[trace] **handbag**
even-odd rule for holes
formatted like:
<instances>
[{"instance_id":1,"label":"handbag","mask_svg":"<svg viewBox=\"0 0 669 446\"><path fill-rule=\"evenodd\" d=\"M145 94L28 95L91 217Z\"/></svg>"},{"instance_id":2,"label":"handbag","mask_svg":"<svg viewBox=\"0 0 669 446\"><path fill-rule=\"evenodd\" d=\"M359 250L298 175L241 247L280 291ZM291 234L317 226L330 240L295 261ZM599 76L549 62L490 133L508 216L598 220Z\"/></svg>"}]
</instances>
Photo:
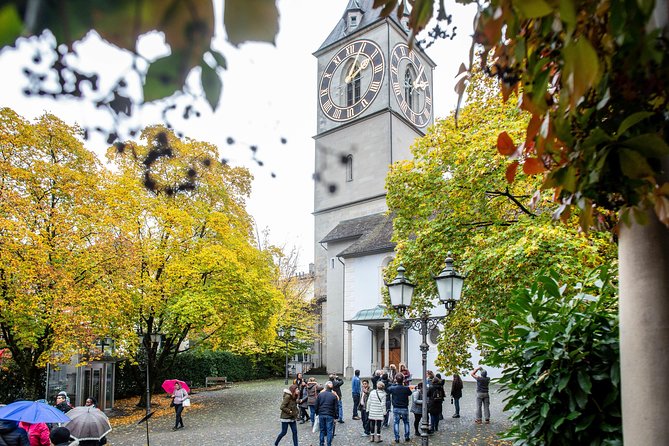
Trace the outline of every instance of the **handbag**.
<instances>
[{"instance_id":1,"label":"handbag","mask_svg":"<svg viewBox=\"0 0 669 446\"><path fill-rule=\"evenodd\" d=\"M182 405L185 407L190 407L191 405L190 398L187 398L182 401Z\"/></svg>"},{"instance_id":2,"label":"handbag","mask_svg":"<svg viewBox=\"0 0 669 446\"><path fill-rule=\"evenodd\" d=\"M174 401L174 397L171 398L170 407L174 407L175 405Z\"/></svg>"},{"instance_id":3,"label":"handbag","mask_svg":"<svg viewBox=\"0 0 669 446\"><path fill-rule=\"evenodd\" d=\"M314 423L312 428L312 432L315 432L319 430L319 417L318 415L314 415Z\"/></svg>"}]
</instances>

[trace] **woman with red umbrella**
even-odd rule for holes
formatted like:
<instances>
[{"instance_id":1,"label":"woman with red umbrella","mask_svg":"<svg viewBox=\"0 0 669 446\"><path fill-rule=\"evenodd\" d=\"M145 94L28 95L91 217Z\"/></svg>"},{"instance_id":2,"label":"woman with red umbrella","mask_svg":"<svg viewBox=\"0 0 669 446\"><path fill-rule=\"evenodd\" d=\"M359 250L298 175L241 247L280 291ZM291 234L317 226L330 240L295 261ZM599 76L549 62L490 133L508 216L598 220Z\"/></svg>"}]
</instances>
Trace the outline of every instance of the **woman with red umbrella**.
<instances>
[{"instance_id":1,"label":"woman with red umbrella","mask_svg":"<svg viewBox=\"0 0 669 446\"><path fill-rule=\"evenodd\" d=\"M172 401L174 405L176 418L175 419L175 425L173 431L184 427L182 418L183 404L184 400L188 399L188 395L187 391L183 388L179 382L174 383L174 389L172 393Z\"/></svg>"}]
</instances>

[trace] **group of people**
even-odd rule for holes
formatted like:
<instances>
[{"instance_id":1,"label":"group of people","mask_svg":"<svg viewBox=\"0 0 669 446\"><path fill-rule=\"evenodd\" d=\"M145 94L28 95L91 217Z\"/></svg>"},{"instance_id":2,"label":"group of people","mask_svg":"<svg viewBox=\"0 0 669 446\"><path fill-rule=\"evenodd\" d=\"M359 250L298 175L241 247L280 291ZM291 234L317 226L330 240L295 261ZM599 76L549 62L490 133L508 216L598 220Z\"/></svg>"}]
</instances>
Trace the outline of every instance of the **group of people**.
<instances>
[{"instance_id":1,"label":"group of people","mask_svg":"<svg viewBox=\"0 0 669 446\"><path fill-rule=\"evenodd\" d=\"M94 440L77 441L71 439L70 432L67 427L57 426L51 426L46 423L29 423L23 421L19 422L11 420L0 420L0 446L6 446L99 446L107 443L104 437L100 440ZM62 391L57 394L55 401L55 407L65 413L69 412L73 407L66 392ZM96 407L98 402L92 397L88 397L84 405Z\"/></svg>"},{"instance_id":2,"label":"group of people","mask_svg":"<svg viewBox=\"0 0 669 446\"><path fill-rule=\"evenodd\" d=\"M360 370L355 370L351 385L353 404L352 420L362 420L363 436L370 436L370 442L381 442L381 428L389 426L389 418L392 407L393 421L393 431L396 443L400 442L400 422L403 422L403 436L405 441L410 441L411 428L409 414L414 413L413 429L416 436L420 436L423 404L422 382L418 383L412 391L410 387L411 375L405 365L401 363L398 371L392 363L387 372L378 369L371 379L360 379ZM334 373L330 375L327 382L322 386L312 377L305 381L300 372L289 389L284 389L280 409L281 431L274 442L276 446L291 428L293 446L298 446L297 422L304 423L311 421L312 428L317 421L319 429L319 446L332 446L336 423L344 423L341 387L344 381ZM439 422L443 417L443 402L446 397L444 387L445 381L440 374L427 371L427 411L429 415L429 434L439 430ZM470 373L477 383L476 424L490 423L489 377L483 367L478 367ZM463 382L459 375L453 375L450 394L455 411L452 418L460 418L460 399L462 398Z\"/></svg>"}]
</instances>

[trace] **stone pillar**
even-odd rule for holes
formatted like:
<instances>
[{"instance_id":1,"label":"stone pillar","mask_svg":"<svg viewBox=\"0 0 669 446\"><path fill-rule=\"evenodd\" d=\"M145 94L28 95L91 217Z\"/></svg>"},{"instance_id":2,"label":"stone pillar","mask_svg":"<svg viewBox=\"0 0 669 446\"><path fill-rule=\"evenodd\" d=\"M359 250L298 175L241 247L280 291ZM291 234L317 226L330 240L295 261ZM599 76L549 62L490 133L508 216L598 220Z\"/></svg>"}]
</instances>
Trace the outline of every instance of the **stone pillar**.
<instances>
[{"instance_id":1,"label":"stone pillar","mask_svg":"<svg viewBox=\"0 0 669 446\"><path fill-rule=\"evenodd\" d=\"M383 329L384 327L384 363L384 368L388 370L389 364L389 324L388 322L384 322Z\"/></svg>"},{"instance_id":2,"label":"stone pillar","mask_svg":"<svg viewBox=\"0 0 669 446\"><path fill-rule=\"evenodd\" d=\"M353 375L352 356L352 340L353 326L351 323L347 323L347 350L348 348L347 357L347 363L345 371L345 379L352 379Z\"/></svg>"},{"instance_id":3,"label":"stone pillar","mask_svg":"<svg viewBox=\"0 0 669 446\"><path fill-rule=\"evenodd\" d=\"M657 220L653 212L648 211L649 222L645 225L633 224L630 228L621 223L619 250L620 274L620 333L623 433L625 445L644 445L665 444L669 435L669 424L666 420L665 410L669 397L669 387L664 385L652 385L669 371L669 229Z\"/></svg>"},{"instance_id":4,"label":"stone pillar","mask_svg":"<svg viewBox=\"0 0 669 446\"><path fill-rule=\"evenodd\" d=\"M402 362L406 365L408 361L407 362L407 358L406 354L407 354L405 343L406 345L406 333L407 333L406 329L402 328L401 327L400 344L400 362ZM399 370L399 364L398 366L398 372Z\"/></svg>"}]
</instances>

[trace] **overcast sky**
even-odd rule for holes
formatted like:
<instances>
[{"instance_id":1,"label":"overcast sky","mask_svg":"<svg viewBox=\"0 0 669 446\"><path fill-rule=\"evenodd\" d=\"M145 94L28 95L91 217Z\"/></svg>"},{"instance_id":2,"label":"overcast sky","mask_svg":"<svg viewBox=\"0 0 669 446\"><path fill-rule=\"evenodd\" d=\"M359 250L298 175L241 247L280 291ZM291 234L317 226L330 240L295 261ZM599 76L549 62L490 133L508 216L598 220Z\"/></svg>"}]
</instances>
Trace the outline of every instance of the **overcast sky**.
<instances>
[{"instance_id":1,"label":"overcast sky","mask_svg":"<svg viewBox=\"0 0 669 446\"><path fill-rule=\"evenodd\" d=\"M281 19L277 45L250 43L234 48L225 42L223 33L214 42L227 59L228 70L223 72L223 95L217 113L204 112L199 119L191 119L183 129L188 137L213 143L220 148L222 157L230 159L232 163L249 167L255 176L252 196L248 203L248 209L260 230L270 228L270 239L274 244L300 247L300 264L304 270L313 259L313 204L314 136L316 132L317 62L312 53L320 46L342 15L349 0L279 0ZM25 44L17 50L4 50L0 55L1 76L0 89L0 107L9 106L30 120L48 111L67 122L90 126L105 124L105 118L89 108L72 101L25 98L21 93L26 81L21 71L33 54ZM434 94L435 117L444 117L455 107L454 80L459 64L467 61L471 38L474 9L449 2L448 12L452 13L458 29L455 40L440 41L426 51L436 63ZM87 66L118 73L128 68L131 59L118 50L103 45L94 37L78 49ZM146 110L139 118L144 125L160 123L160 115L153 110ZM85 146L102 156L108 145L100 138L93 138ZM158 54L160 36L146 39L147 53ZM250 145L258 146L257 158L262 161L263 167L251 158ZM113 74L100 82L114 82ZM227 143L228 137L236 141L232 146Z\"/></svg>"}]
</instances>

